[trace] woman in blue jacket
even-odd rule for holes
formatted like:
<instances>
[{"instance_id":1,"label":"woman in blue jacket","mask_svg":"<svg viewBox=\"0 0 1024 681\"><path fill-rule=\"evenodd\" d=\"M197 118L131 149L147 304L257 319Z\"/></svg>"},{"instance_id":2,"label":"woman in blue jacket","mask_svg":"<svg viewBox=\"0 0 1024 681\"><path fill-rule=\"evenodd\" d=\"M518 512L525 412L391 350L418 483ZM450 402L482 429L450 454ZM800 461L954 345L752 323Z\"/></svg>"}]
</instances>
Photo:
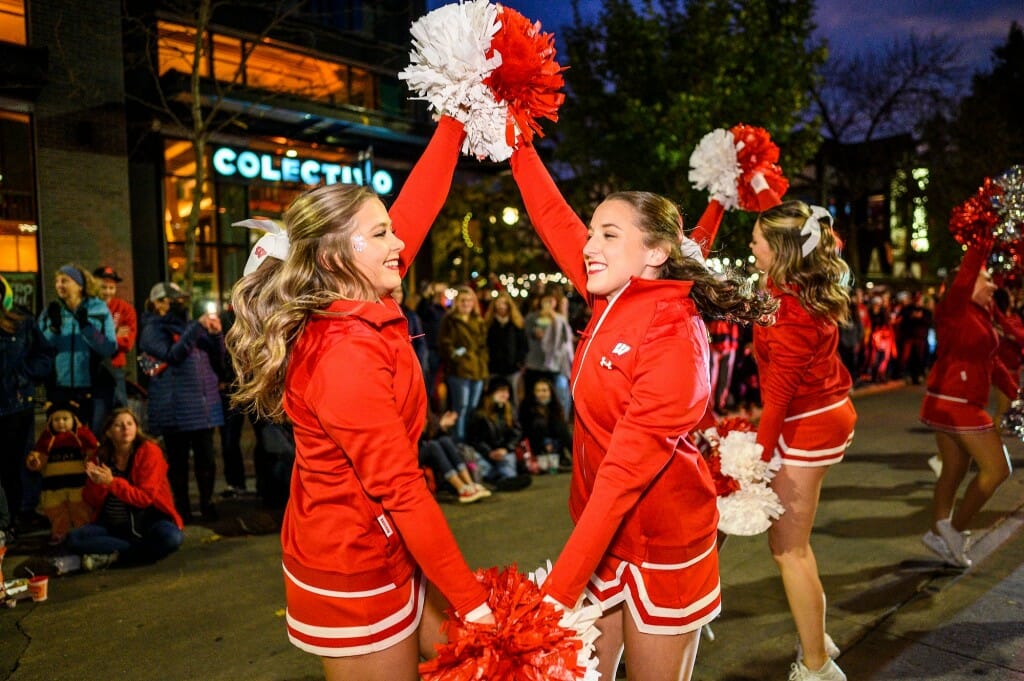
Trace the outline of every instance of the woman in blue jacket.
<instances>
[{"instance_id":1,"label":"woman in blue jacket","mask_svg":"<svg viewBox=\"0 0 1024 681\"><path fill-rule=\"evenodd\" d=\"M212 499L216 470L213 441L214 429L223 425L224 419L216 369L223 365L225 352L220 320L215 314L205 314L197 320L189 321L184 292L175 284L161 281L152 287L143 319L138 348L159 362L157 373L151 376L146 424L150 431L163 437L169 465L169 476L176 508L186 523L191 519L188 479L190 450L193 456L202 519L209 521L218 519Z\"/></svg>"},{"instance_id":2,"label":"woman in blue jacket","mask_svg":"<svg viewBox=\"0 0 1024 681\"><path fill-rule=\"evenodd\" d=\"M83 423L91 424L93 415L93 392L97 381L113 378L102 375L108 370L104 368L117 349L115 329L108 307L98 296L99 286L93 277L77 265L67 264L58 269L55 278L55 288L58 299L51 302L39 317L39 327L45 338L56 350L54 370L47 383L47 397L52 402L72 401L79 405L79 414Z\"/></svg>"}]
</instances>

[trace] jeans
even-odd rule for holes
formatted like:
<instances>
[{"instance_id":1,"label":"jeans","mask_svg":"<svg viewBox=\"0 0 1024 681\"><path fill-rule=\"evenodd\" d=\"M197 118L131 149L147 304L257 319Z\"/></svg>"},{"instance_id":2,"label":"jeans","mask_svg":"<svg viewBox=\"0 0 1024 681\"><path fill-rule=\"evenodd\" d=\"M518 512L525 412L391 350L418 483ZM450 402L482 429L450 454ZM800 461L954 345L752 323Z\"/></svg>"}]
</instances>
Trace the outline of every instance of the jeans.
<instances>
[{"instance_id":1,"label":"jeans","mask_svg":"<svg viewBox=\"0 0 1024 681\"><path fill-rule=\"evenodd\" d=\"M225 482L231 487L241 490L246 489L246 481L243 455L241 447L241 437L246 414L231 406L227 394L223 398L224 418L224 425L220 427L221 450L224 469Z\"/></svg>"},{"instance_id":2,"label":"jeans","mask_svg":"<svg viewBox=\"0 0 1024 681\"><path fill-rule=\"evenodd\" d=\"M95 387L93 399L93 414L90 426L97 438L102 440L102 428L108 416L116 408L128 406L125 372L123 368L112 368L113 375L112 379L113 385L104 387L100 386Z\"/></svg>"},{"instance_id":3,"label":"jeans","mask_svg":"<svg viewBox=\"0 0 1024 681\"><path fill-rule=\"evenodd\" d=\"M73 554L107 554L117 552L121 562L152 562L163 558L177 550L184 541L184 534L172 521L160 520L151 525L143 534L141 538L128 535L113 534L107 527L97 524L90 524L71 530L67 535L66 546Z\"/></svg>"},{"instance_id":4,"label":"jeans","mask_svg":"<svg viewBox=\"0 0 1024 681\"><path fill-rule=\"evenodd\" d=\"M480 400L483 389L483 381L452 376L448 376L446 380L449 395L450 409L458 413L458 418L455 425L455 435L458 442L464 442L466 424L470 414L477 406Z\"/></svg>"},{"instance_id":5,"label":"jeans","mask_svg":"<svg viewBox=\"0 0 1024 681\"><path fill-rule=\"evenodd\" d=\"M501 479L513 478L518 475L516 461L516 455L514 451L510 451L497 462L489 458L486 453L478 453L477 462L483 481L492 482Z\"/></svg>"},{"instance_id":6,"label":"jeans","mask_svg":"<svg viewBox=\"0 0 1024 681\"><path fill-rule=\"evenodd\" d=\"M191 510L189 494L189 459L190 449L193 456L193 463L199 496L200 509L204 514L213 509L212 498L215 480L216 466L214 457L213 434L213 427L192 431L177 431L167 432L163 435L169 467L168 476L172 489L176 509L186 523L191 520Z\"/></svg>"}]
</instances>

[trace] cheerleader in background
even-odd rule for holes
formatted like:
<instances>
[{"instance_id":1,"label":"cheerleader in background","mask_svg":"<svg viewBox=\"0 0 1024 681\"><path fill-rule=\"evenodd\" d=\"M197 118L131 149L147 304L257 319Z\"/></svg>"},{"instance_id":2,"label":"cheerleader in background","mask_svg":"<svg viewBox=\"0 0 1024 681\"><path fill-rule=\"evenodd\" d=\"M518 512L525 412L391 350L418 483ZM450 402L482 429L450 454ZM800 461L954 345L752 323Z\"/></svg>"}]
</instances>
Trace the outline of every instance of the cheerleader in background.
<instances>
[{"instance_id":1,"label":"cheerleader in background","mask_svg":"<svg viewBox=\"0 0 1024 681\"><path fill-rule=\"evenodd\" d=\"M757 269L766 274L764 286L780 302L775 324L754 329L754 350L759 370L763 409L757 432L757 443L782 456L783 465L770 484L786 510L768 531L770 549L779 569L800 642L797 661L792 664L790 681L816 680L845 681L845 675L832 658L839 653L825 632L825 597L810 539L822 483L830 465L840 462L853 437L856 413L848 395L853 383L837 352L839 328L849 313L849 293L844 283L849 269L840 257L827 210L798 201L789 201L761 213L755 224L750 245Z\"/></svg>"},{"instance_id":2,"label":"cheerleader in background","mask_svg":"<svg viewBox=\"0 0 1024 681\"><path fill-rule=\"evenodd\" d=\"M970 245L935 311L935 325L937 342L936 359L930 372L921 411L921 420L935 431L942 466L933 496L932 525L922 538L923 543L947 563L965 568L971 567L965 532L973 518L1010 474L1010 461L992 419L986 411L992 383L1007 396L1017 395L1016 383L997 356L999 338L993 326L990 309L996 287L984 266L992 247L992 241ZM957 492L973 459L979 471L968 485L959 506L955 504Z\"/></svg>"}]
</instances>

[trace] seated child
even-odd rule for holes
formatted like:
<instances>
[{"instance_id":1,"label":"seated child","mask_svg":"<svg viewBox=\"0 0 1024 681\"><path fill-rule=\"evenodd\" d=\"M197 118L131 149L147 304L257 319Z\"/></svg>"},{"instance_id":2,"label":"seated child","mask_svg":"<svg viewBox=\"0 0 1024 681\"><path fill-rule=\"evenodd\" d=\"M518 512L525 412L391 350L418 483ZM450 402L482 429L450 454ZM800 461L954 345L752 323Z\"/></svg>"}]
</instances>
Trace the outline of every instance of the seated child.
<instances>
[{"instance_id":1,"label":"seated child","mask_svg":"<svg viewBox=\"0 0 1024 681\"><path fill-rule=\"evenodd\" d=\"M94 457L98 443L92 432L84 425L79 422L75 402L52 403L47 410L47 426L26 459L27 468L42 475L39 509L49 518L51 526L51 545L62 542L71 527L81 527L91 520L91 510L81 498L86 479L85 461Z\"/></svg>"}]
</instances>

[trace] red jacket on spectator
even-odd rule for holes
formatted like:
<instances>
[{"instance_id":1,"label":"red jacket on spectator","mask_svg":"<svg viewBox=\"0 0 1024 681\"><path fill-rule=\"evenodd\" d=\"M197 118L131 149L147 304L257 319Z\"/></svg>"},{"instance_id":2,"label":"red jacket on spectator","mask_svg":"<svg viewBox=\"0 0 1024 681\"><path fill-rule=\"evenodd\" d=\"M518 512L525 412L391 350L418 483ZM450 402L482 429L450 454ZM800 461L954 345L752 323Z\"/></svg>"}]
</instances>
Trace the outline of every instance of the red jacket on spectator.
<instances>
[{"instance_id":1,"label":"red jacket on spectator","mask_svg":"<svg viewBox=\"0 0 1024 681\"><path fill-rule=\"evenodd\" d=\"M154 441L145 440L131 456L127 478L114 477L109 486L102 485L87 479L82 494L83 500L94 510L93 519L94 523L98 519L108 494L112 493L127 504L140 509L152 506L170 517L179 529L183 529L183 522L174 505L173 498L167 476L168 467L161 449Z\"/></svg>"},{"instance_id":2,"label":"red jacket on spectator","mask_svg":"<svg viewBox=\"0 0 1024 681\"><path fill-rule=\"evenodd\" d=\"M115 297L106 302L112 316L117 345L117 349L111 359L113 367L122 368L126 366L127 354L135 344L138 330L136 311L131 304L120 298ZM120 331L121 327L129 329L128 333L123 335Z\"/></svg>"}]
</instances>

